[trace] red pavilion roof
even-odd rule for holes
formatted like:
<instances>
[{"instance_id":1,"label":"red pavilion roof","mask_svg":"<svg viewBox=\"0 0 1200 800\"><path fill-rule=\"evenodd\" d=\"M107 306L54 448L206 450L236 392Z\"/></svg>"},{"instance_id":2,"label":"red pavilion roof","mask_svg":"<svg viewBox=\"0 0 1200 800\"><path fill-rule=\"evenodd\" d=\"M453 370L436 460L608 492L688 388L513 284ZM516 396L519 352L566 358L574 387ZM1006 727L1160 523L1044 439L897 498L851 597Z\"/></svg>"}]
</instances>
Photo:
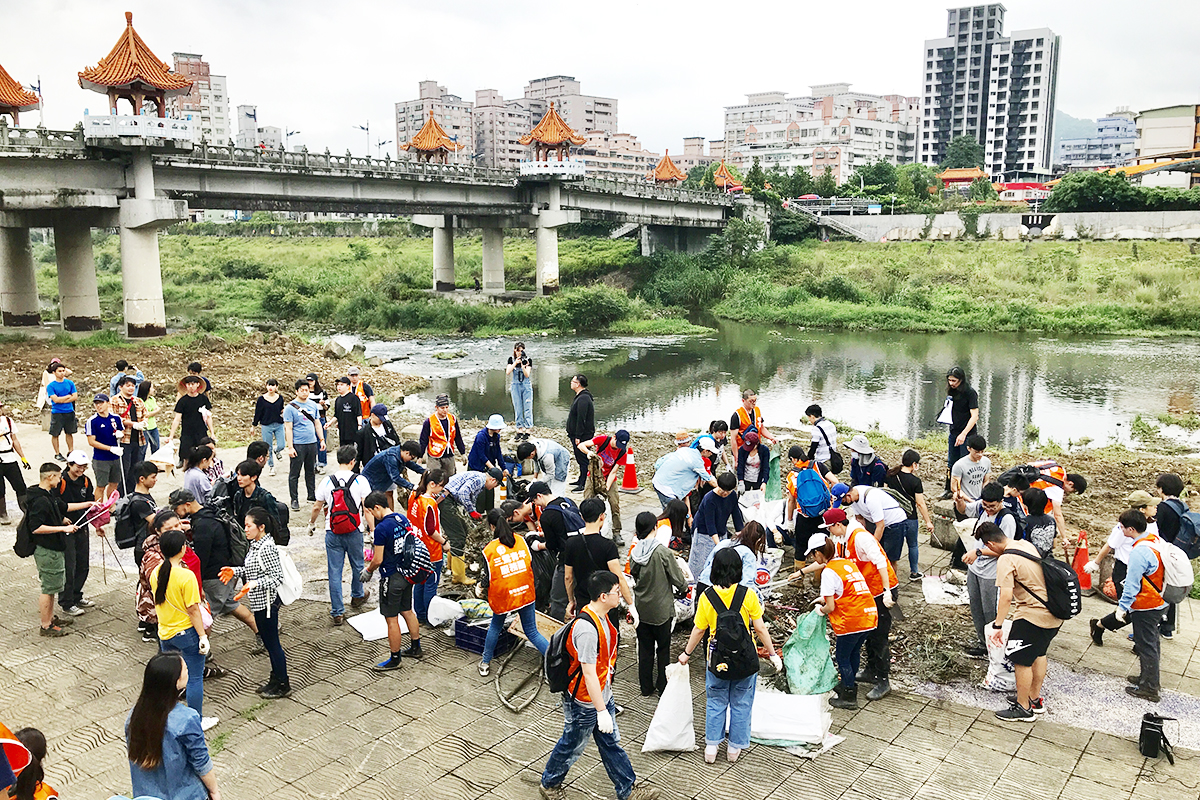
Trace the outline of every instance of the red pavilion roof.
<instances>
[{"instance_id":1,"label":"red pavilion roof","mask_svg":"<svg viewBox=\"0 0 1200 800\"><path fill-rule=\"evenodd\" d=\"M528 145L535 141L546 145L555 146L568 142L572 144L579 145L586 143L586 139L577 135L574 131L562 118L555 109L553 100L549 109L540 122L527 134L519 139L518 143L522 145Z\"/></svg>"},{"instance_id":2,"label":"red pavilion roof","mask_svg":"<svg viewBox=\"0 0 1200 800\"><path fill-rule=\"evenodd\" d=\"M457 151L463 149L467 146L460 144L449 137L445 131L434 118L434 111L430 109L428 118L418 133L408 142L399 145L400 149L407 151L413 149L424 151L438 150L443 148L450 151Z\"/></svg>"},{"instance_id":3,"label":"red pavilion roof","mask_svg":"<svg viewBox=\"0 0 1200 800\"><path fill-rule=\"evenodd\" d=\"M0 109L13 109L19 112L33 110L40 106L40 98L34 93L26 90L8 74L4 68L0 65Z\"/></svg>"},{"instance_id":4,"label":"red pavilion roof","mask_svg":"<svg viewBox=\"0 0 1200 800\"><path fill-rule=\"evenodd\" d=\"M121 87L131 87L135 84L141 84L163 92L166 97L189 93L192 83L182 76L172 73L169 66L157 58L137 33L132 24L132 12L125 12L127 26L108 55L100 60L97 66L88 68L78 73L80 87L104 93L110 88Z\"/></svg>"}]
</instances>

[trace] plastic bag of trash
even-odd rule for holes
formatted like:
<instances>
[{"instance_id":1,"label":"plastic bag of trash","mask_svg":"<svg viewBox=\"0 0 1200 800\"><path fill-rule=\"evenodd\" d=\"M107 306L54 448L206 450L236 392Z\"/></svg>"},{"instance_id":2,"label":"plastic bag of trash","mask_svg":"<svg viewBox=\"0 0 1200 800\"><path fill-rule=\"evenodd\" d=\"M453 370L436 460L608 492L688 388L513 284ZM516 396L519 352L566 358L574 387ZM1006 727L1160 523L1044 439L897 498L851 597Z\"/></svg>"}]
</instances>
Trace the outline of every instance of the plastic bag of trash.
<instances>
[{"instance_id":1,"label":"plastic bag of trash","mask_svg":"<svg viewBox=\"0 0 1200 800\"><path fill-rule=\"evenodd\" d=\"M989 663L987 672L982 682L983 687L994 692L1013 692L1016 688L1014 667L1006 655L1006 647L1012 622L1006 619L1003 624L1001 641L995 645L989 636L987 642L987 647Z\"/></svg>"},{"instance_id":2,"label":"plastic bag of trash","mask_svg":"<svg viewBox=\"0 0 1200 800\"><path fill-rule=\"evenodd\" d=\"M696 749L692 699L688 666L677 663L666 666L667 684L646 734L642 752L665 751L691 751Z\"/></svg>"},{"instance_id":3,"label":"plastic bag of trash","mask_svg":"<svg viewBox=\"0 0 1200 800\"><path fill-rule=\"evenodd\" d=\"M434 596L430 602L427 615L429 625L437 627L462 617L467 614L459 603L444 597Z\"/></svg>"},{"instance_id":4,"label":"plastic bag of trash","mask_svg":"<svg viewBox=\"0 0 1200 800\"><path fill-rule=\"evenodd\" d=\"M814 695L829 692L838 684L837 670L832 661L825 617L811 611L799 616L796 629L785 644L783 650L783 660L788 680L789 692L793 694Z\"/></svg>"}]
</instances>

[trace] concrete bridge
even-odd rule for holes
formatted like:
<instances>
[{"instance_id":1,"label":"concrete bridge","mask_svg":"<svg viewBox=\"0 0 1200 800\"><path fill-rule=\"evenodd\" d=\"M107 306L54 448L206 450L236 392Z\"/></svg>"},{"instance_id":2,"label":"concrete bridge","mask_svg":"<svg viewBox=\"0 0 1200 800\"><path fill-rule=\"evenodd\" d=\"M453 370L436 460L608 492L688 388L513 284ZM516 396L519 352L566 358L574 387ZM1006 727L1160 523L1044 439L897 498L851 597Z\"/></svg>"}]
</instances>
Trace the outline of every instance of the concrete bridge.
<instances>
[{"instance_id":1,"label":"concrete bridge","mask_svg":"<svg viewBox=\"0 0 1200 800\"><path fill-rule=\"evenodd\" d=\"M165 330L157 231L187 218L189 209L221 209L399 214L412 216L415 224L433 229L433 289L454 292L453 230L481 229L483 238L483 290L504 292L503 231L509 227L535 230L538 293L552 293L558 289L558 227L586 219L641 225L643 253L663 248L698 252L744 201L723 194L588 177L522 176L512 170L316 153L192 144L189 121L146 117L86 117L82 127L70 132L10 128L0 119L0 311L6 327L40 324L29 228L53 227L55 231L61 314L65 330L99 329L100 313L90 231L95 227L120 229L125 324L129 336L161 336Z\"/></svg>"}]
</instances>

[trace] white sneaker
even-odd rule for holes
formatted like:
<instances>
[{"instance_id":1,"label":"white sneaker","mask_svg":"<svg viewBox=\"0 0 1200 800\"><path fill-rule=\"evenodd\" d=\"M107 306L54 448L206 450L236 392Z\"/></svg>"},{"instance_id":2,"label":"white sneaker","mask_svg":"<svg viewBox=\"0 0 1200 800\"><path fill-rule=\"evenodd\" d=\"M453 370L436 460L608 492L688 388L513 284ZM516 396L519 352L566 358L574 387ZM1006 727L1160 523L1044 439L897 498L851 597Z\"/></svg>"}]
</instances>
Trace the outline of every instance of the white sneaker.
<instances>
[{"instance_id":1,"label":"white sneaker","mask_svg":"<svg viewBox=\"0 0 1200 800\"><path fill-rule=\"evenodd\" d=\"M275 468L273 466L269 467L269 476L275 476L276 474Z\"/></svg>"},{"instance_id":2,"label":"white sneaker","mask_svg":"<svg viewBox=\"0 0 1200 800\"><path fill-rule=\"evenodd\" d=\"M95 602L87 598L83 598L75 604L77 607L85 609L94 607L96 604Z\"/></svg>"},{"instance_id":3,"label":"white sneaker","mask_svg":"<svg viewBox=\"0 0 1200 800\"><path fill-rule=\"evenodd\" d=\"M201 723L202 731L207 731L216 726L220 719L216 717L202 717Z\"/></svg>"},{"instance_id":4,"label":"white sneaker","mask_svg":"<svg viewBox=\"0 0 1200 800\"><path fill-rule=\"evenodd\" d=\"M318 464L316 466L316 474L325 474L326 469L324 465Z\"/></svg>"},{"instance_id":5,"label":"white sneaker","mask_svg":"<svg viewBox=\"0 0 1200 800\"><path fill-rule=\"evenodd\" d=\"M68 614L72 616L80 616L85 613L84 609L76 605L63 610Z\"/></svg>"}]
</instances>

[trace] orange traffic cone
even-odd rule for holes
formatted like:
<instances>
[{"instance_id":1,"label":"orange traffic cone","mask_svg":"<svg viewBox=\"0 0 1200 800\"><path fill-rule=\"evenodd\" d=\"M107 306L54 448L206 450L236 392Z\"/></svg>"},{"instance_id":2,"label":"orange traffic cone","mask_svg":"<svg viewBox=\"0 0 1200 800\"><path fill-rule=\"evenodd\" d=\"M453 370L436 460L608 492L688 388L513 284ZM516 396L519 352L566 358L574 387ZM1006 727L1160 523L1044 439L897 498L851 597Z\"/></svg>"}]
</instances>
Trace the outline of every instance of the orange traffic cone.
<instances>
[{"instance_id":1,"label":"orange traffic cone","mask_svg":"<svg viewBox=\"0 0 1200 800\"><path fill-rule=\"evenodd\" d=\"M627 449L626 463L623 473L623 479L620 491L628 493L637 493L643 490L638 484L636 466L632 448Z\"/></svg>"},{"instance_id":2,"label":"orange traffic cone","mask_svg":"<svg viewBox=\"0 0 1200 800\"><path fill-rule=\"evenodd\" d=\"M1092 589L1092 581L1090 573L1086 572L1085 565L1088 563L1089 555L1088 543L1086 531L1081 531L1078 538L1072 566L1078 576L1081 590L1088 591Z\"/></svg>"}]
</instances>

